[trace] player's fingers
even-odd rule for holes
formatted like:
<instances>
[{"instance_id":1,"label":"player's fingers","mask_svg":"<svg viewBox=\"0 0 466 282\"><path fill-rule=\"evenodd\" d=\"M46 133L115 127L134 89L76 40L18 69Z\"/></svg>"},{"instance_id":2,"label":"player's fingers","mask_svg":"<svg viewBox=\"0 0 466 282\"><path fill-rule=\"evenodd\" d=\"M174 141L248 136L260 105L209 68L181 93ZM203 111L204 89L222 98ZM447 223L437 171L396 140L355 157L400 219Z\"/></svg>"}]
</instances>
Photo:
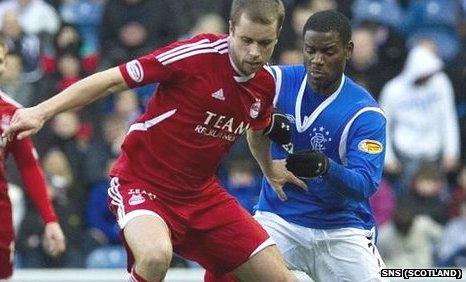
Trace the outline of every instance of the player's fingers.
<instances>
[{"instance_id":1,"label":"player's fingers","mask_svg":"<svg viewBox=\"0 0 466 282\"><path fill-rule=\"evenodd\" d=\"M289 175L288 182L292 183L303 189L304 191L308 191L309 189L306 183L302 180L297 177L291 173Z\"/></svg>"},{"instance_id":2,"label":"player's fingers","mask_svg":"<svg viewBox=\"0 0 466 282\"><path fill-rule=\"evenodd\" d=\"M276 189L274 189L278 196L280 200L285 201L287 200L287 196L284 192L282 188L276 187L274 188Z\"/></svg>"},{"instance_id":3,"label":"player's fingers","mask_svg":"<svg viewBox=\"0 0 466 282\"><path fill-rule=\"evenodd\" d=\"M17 137L18 140L21 140L35 133L35 129L31 129L24 131L18 134Z\"/></svg>"}]
</instances>

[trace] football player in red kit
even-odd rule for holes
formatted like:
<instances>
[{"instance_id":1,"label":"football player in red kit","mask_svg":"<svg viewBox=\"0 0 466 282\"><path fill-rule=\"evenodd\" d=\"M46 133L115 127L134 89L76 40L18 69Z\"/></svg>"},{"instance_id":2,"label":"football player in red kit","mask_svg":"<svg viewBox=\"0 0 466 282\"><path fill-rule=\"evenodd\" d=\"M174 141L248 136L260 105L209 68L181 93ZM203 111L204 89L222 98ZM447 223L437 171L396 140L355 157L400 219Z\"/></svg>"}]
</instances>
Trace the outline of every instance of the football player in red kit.
<instances>
[{"instance_id":1,"label":"football player in red kit","mask_svg":"<svg viewBox=\"0 0 466 282\"><path fill-rule=\"evenodd\" d=\"M275 88L274 79L265 64L269 60L275 46L284 16L284 7L280 0L234 0L231 11L229 36L202 34L184 41L176 42L130 62L93 75L80 81L52 98L34 107L21 110L14 115L10 128L3 134L9 138L16 135L19 140L38 131L46 120L57 113L87 104L111 91L132 88L156 82L160 83L144 114L130 127L122 147L122 152L111 172L112 178L109 190L110 207L117 217L129 256L128 270L131 274L130 281L159 281L164 278L174 252L184 257L198 262L216 277L232 271L240 281L293 281L294 277L287 269L274 243L262 228L219 183L215 174L222 158L240 135L246 132L251 151L281 199L287 199L282 189L285 182L293 182L306 190L305 184L286 169L283 162L272 162L269 148L270 142L263 132L270 124Z\"/></svg>"},{"instance_id":2,"label":"football player in red kit","mask_svg":"<svg viewBox=\"0 0 466 282\"><path fill-rule=\"evenodd\" d=\"M65 239L62 230L57 222L57 218L51 202L47 195L47 189L44 175L37 157L37 153L29 137L21 140L13 140L8 143L6 138L0 139L0 280L5 279L11 276L13 271L14 245L14 234L12 218L12 208L8 193L8 186L6 169L6 160L11 153L15 160L25 188L28 195L40 214L45 224L43 245L48 254L53 256L57 256L65 250ZM2 92L0 90L0 131L3 131L8 125L15 111L21 106ZM7 48L4 39L0 37L0 77L5 69L5 59L7 52Z\"/></svg>"}]
</instances>

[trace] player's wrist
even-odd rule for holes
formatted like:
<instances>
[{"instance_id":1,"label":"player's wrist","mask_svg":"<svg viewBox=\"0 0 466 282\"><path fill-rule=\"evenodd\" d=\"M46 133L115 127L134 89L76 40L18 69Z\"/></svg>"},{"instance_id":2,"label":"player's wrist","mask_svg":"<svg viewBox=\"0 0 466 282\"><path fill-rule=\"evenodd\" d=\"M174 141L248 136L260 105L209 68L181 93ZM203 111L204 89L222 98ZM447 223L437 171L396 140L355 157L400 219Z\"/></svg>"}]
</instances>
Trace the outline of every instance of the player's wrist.
<instances>
[{"instance_id":1,"label":"player's wrist","mask_svg":"<svg viewBox=\"0 0 466 282\"><path fill-rule=\"evenodd\" d=\"M330 163L328 158L324 153L308 150L297 152L289 155L286 161L286 165L287 169L297 176L303 178L313 178L325 175L328 171Z\"/></svg>"}]
</instances>

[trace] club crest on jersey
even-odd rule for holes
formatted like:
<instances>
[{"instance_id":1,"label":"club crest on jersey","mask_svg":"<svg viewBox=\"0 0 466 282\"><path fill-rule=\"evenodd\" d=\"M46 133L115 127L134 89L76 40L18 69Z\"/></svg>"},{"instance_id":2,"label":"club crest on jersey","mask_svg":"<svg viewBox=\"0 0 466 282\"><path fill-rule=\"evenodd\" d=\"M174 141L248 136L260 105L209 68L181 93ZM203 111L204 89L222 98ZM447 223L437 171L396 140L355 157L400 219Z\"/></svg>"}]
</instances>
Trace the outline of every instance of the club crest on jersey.
<instances>
[{"instance_id":1,"label":"club crest on jersey","mask_svg":"<svg viewBox=\"0 0 466 282\"><path fill-rule=\"evenodd\" d=\"M126 64L126 69L128 73L132 80L133 80L136 82L140 82L142 81L144 77L144 72L141 63L137 60L132 60Z\"/></svg>"},{"instance_id":2,"label":"club crest on jersey","mask_svg":"<svg viewBox=\"0 0 466 282\"><path fill-rule=\"evenodd\" d=\"M326 130L323 126L318 127L320 128L315 127L311 130L313 131L309 134L311 136L310 141L311 149L315 151L323 152L326 149L325 144L333 140L330 136L329 138L330 132Z\"/></svg>"},{"instance_id":3,"label":"club crest on jersey","mask_svg":"<svg viewBox=\"0 0 466 282\"><path fill-rule=\"evenodd\" d=\"M129 200L129 205L137 205L142 203L145 202L145 198L140 194L133 194Z\"/></svg>"},{"instance_id":4,"label":"club crest on jersey","mask_svg":"<svg viewBox=\"0 0 466 282\"><path fill-rule=\"evenodd\" d=\"M261 105L261 100L256 98L256 101L251 105L250 112L250 117L254 119L256 119L258 116L260 111Z\"/></svg>"},{"instance_id":5,"label":"club crest on jersey","mask_svg":"<svg viewBox=\"0 0 466 282\"><path fill-rule=\"evenodd\" d=\"M370 154L378 154L382 152L383 150L383 146L381 143L381 142L375 140L363 139L358 145L359 150Z\"/></svg>"},{"instance_id":6,"label":"club crest on jersey","mask_svg":"<svg viewBox=\"0 0 466 282\"><path fill-rule=\"evenodd\" d=\"M10 123L11 117L12 116L7 115L2 115L0 123L0 127L2 131L6 130L6 127L7 129ZM6 138L0 138L0 149L5 147L7 143L8 142Z\"/></svg>"}]
</instances>

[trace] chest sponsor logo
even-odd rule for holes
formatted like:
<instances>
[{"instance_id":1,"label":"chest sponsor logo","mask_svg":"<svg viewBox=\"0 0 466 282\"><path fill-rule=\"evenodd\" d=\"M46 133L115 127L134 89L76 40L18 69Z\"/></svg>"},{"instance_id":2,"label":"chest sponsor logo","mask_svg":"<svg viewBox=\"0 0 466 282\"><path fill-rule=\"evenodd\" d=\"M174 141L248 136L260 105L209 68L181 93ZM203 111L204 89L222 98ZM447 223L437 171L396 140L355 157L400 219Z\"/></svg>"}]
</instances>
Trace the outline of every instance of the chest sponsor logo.
<instances>
[{"instance_id":1,"label":"chest sponsor logo","mask_svg":"<svg viewBox=\"0 0 466 282\"><path fill-rule=\"evenodd\" d=\"M327 148L326 145L327 142L331 142L332 140L330 136L330 132L326 130L323 126L319 126L321 127L314 127L309 135L310 135L310 145L312 150L322 152Z\"/></svg>"},{"instance_id":2,"label":"chest sponsor logo","mask_svg":"<svg viewBox=\"0 0 466 282\"><path fill-rule=\"evenodd\" d=\"M251 105L250 112L250 116L251 118L256 119L258 117L261 107L261 100L256 98L256 101Z\"/></svg>"},{"instance_id":3,"label":"chest sponsor logo","mask_svg":"<svg viewBox=\"0 0 466 282\"><path fill-rule=\"evenodd\" d=\"M367 139L363 139L358 145L358 149L363 152L365 152L371 154L378 154L382 152L383 150L383 145L379 141Z\"/></svg>"},{"instance_id":4,"label":"chest sponsor logo","mask_svg":"<svg viewBox=\"0 0 466 282\"><path fill-rule=\"evenodd\" d=\"M132 60L126 64L126 69L131 79L135 81L136 82L142 82L142 81L144 77L144 72L141 63L137 60Z\"/></svg>"},{"instance_id":5,"label":"chest sponsor logo","mask_svg":"<svg viewBox=\"0 0 466 282\"><path fill-rule=\"evenodd\" d=\"M218 138L234 142L238 136L242 135L246 130L250 128L250 124L246 122L236 120L232 117L230 117L214 113L215 112L206 111L204 122L201 124L196 125L195 129L194 129L196 133L215 138Z\"/></svg>"},{"instance_id":6,"label":"chest sponsor logo","mask_svg":"<svg viewBox=\"0 0 466 282\"><path fill-rule=\"evenodd\" d=\"M215 91L211 96L216 99L218 100L225 101L225 97L223 91L223 89L218 89L220 90Z\"/></svg>"}]
</instances>

